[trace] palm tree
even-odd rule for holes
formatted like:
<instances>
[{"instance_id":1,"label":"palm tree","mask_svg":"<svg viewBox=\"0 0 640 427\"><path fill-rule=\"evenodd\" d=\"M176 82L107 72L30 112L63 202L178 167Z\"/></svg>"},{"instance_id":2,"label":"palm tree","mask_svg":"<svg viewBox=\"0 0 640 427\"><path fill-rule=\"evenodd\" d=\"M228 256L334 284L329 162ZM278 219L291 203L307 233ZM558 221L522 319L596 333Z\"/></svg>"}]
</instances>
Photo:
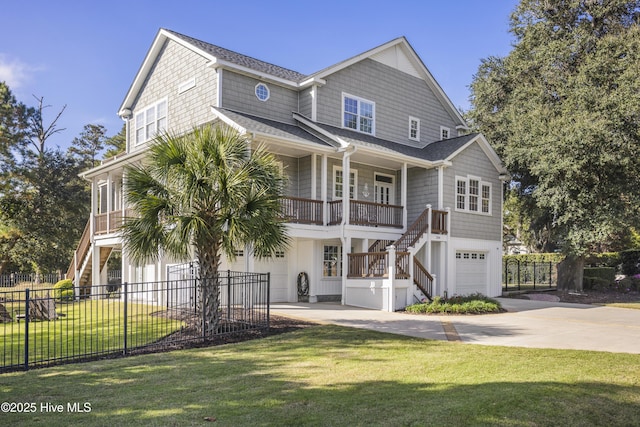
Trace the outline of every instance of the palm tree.
<instances>
[{"instance_id":1,"label":"palm tree","mask_svg":"<svg viewBox=\"0 0 640 427\"><path fill-rule=\"evenodd\" d=\"M222 253L233 261L235 250L249 245L258 258L271 256L288 245L288 239L280 210L280 200L283 195L285 179L275 158L261 148L251 151L248 139L229 127L206 125L187 134L162 133L155 139L143 164L126 169L125 199L137 216L126 219L122 229L124 245L133 261L138 262L158 258L161 251L180 260L188 260L194 251L200 267L199 293L205 334L214 332L219 323L220 287L218 272Z\"/></svg>"}]
</instances>

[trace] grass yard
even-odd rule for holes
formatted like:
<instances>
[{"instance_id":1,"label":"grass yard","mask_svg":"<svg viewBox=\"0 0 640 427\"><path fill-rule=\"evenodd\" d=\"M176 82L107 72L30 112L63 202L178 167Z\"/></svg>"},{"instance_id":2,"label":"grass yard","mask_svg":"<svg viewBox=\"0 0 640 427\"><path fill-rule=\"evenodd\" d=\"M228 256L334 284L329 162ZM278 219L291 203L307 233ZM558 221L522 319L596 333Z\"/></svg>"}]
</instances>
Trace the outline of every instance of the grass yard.
<instances>
[{"instance_id":1,"label":"grass yard","mask_svg":"<svg viewBox=\"0 0 640 427\"><path fill-rule=\"evenodd\" d=\"M89 426L134 425L155 426L213 425L220 426L398 426L406 425L597 426L637 425L640 418L640 355L579 351L496 347L423 340L371 331L334 326L316 326L293 332L242 343L71 365L0 375L0 393L4 402L34 403L35 413L2 413L4 425ZM63 413L45 412L42 404L62 405ZM74 406L86 412L69 412Z\"/></svg>"},{"instance_id":2,"label":"grass yard","mask_svg":"<svg viewBox=\"0 0 640 427\"><path fill-rule=\"evenodd\" d=\"M60 316L57 320L45 321L29 322L29 362L33 363L44 359L66 359L112 352L124 348L124 305L120 300L100 300L86 300L70 303L56 303L56 311ZM158 311L158 307L142 304L129 303L127 317L127 333L128 347L141 346L151 343L179 329L184 323L164 317L154 317L149 314ZM25 331L25 321L0 324L0 366L24 363ZM14 310L13 305L18 303L6 303L8 310ZM24 301L20 308L24 311Z\"/></svg>"}]
</instances>

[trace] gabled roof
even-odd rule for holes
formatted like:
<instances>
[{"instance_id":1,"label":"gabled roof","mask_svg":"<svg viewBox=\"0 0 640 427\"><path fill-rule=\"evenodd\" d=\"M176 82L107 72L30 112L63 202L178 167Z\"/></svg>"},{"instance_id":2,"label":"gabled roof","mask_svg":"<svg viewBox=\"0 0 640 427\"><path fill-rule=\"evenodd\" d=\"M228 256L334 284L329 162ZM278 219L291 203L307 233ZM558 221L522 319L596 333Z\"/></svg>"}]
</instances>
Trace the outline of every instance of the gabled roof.
<instances>
[{"instance_id":1,"label":"gabled roof","mask_svg":"<svg viewBox=\"0 0 640 427\"><path fill-rule=\"evenodd\" d=\"M208 53L219 61L223 61L276 77L294 82L299 82L305 79L305 75L298 72L269 63L202 41L173 31L164 29L163 31L180 39L188 43L202 51Z\"/></svg>"},{"instance_id":2,"label":"gabled roof","mask_svg":"<svg viewBox=\"0 0 640 427\"><path fill-rule=\"evenodd\" d=\"M300 81L305 80L306 76L298 72L274 65L203 41L166 29L160 29L153 42L138 72L123 101L118 114L122 116L125 110L131 107L149 72L167 40L172 40L198 53L209 60L209 65L213 67L227 66L262 76L286 85L297 87Z\"/></svg>"},{"instance_id":3,"label":"gabled roof","mask_svg":"<svg viewBox=\"0 0 640 427\"><path fill-rule=\"evenodd\" d=\"M365 59L372 59L393 67L407 71L423 79L443 104L448 109L452 117L457 120L466 127L465 120L454 106L449 98L442 89L408 41L404 36L395 39L355 56L307 76L306 80L323 80L328 76Z\"/></svg>"},{"instance_id":4,"label":"gabled roof","mask_svg":"<svg viewBox=\"0 0 640 427\"><path fill-rule=\"evenodd\" d=\"M474 133L454 138L432 142L422 147L415 147L382 139L366 134L325 124L313 122L300 114L294 112L294 118L299 125L294 125L275 121L235 111L213 107L212 111L220 120L242 132L280 139L295 143L309 144L323 150L339 151L349 145L425 161L429 164L448 164L459 154L472 144L476 142L485 153L496 169L500 173L506 172L495 152L482 135L478 133Z\"/></svg>"},{"instance_id":5,"label":"gabled roof","mask_svg":"<svg viewBox=\"0 0 640 427\"><path fill-rule=\"evenodd\" d=\"M221 120L242 133L249 133L258 134L262 136L271 137L294 142L316 145L320 148L333 148L333 146L325 141L295 125L275 121L268 119L226 109L212 107L213 113Z\"/></svg>"},{"instance_id":6,"label":"gabled roof","mask_svg":"<svg viewBox=\"0 0 640 427\"><path fill-rule=\"evenodd\" d=\"M465 122L461 115L444 92L405 37L400 37L312 74L307 75L257 59L166 29L160 29L139 70L119 110L119 115L124 115L126 110L132 106L135 99L162 48L167 40L172 40L198 53L209 60L209 65L213 67L231 68L239 72L249 74L287 86L294 88L301 88L314 83L323 84L325 78L349 66L366 59L371 59L410 73L424 80L449 112L450 116L464 127Z\"/></svg>"}]
</instances>

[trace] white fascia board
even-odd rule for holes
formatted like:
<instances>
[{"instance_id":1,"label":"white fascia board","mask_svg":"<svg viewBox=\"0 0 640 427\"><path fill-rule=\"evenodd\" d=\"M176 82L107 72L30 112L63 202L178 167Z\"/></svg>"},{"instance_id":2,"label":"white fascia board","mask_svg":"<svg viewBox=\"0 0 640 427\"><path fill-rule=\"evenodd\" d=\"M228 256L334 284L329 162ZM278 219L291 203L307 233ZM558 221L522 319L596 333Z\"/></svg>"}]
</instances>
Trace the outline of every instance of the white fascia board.
<instances>
[{"instance_id":1,"label":"white fascia board","mask_svg":"<svg viewBox=\"0 0 640 427\"><path fill-rule=\"evenodd\" d=\"M287 87L298 88L298 84L290 80L284 79L265 73L259 72L247 67L242 66L214 57L207 63L207 67L215 69L219 68L233 70L241 74L259 78L260 80L267 81Z\"/></svg>"},{"instance_id":2,"label":"white fascia board","mask_svg":"<svg viewBox=\"0 0 640 427\"><path fill-rule=\"evenodd\" d=\"M286 138L281 136L277 136L261 132L251 132L256 137L260 137L266 140L278 141L277 142L283 145L290 146L294 148L299 148L302 146L306 147L316 152L316 153L321 152L333 153L337 150L333 147L323 146L306 141L297 139L290 138Z\"/></svg>"},{"instance_id":3,"label":"white fascia board","mask_svg":"<svg viewBox=\"0 0 640 427\"><path fill-rule=\"evenodd\" d=\"M317 77L313 77L311 78L306 80L298 84L299 88L302 88L315 85L320 86L322 86L326 84L326 80Z\"/></svg>"},{"instance_id":4,"label":"white fascia board","mask_svg":"<svg viewBox=\"0 0 640 427\"><path fill-rule=\"evenodd\" d=\"M501 160L495 151L481 133L469 141L453 153L448 156L446 160L451 162L456 156L468 148L472 143L477 143L486 155L495 168L499 173L507 173L507 172L503 165Z\"/></svg>"},{"instance_id":5,"label":"white fascia board","mask_svg":"<svg viewBox=\"0 0 640 427\"><path fill-rule=\"evenodd\" d=\"M374 55L395 45L400 43L405 39L401 37L388 42L380 46L360 54L334 65L319 72L313 76L314 78L323 79L328 76Z\"/></svg>"},{"instance_id":6,"label":"white fascia board","mask_svg":"<svg viewBox=\"0 0 640 427\"><path fill-rule=\"evenodd\" d=\"M461 124L465 128L467 127L466 122L459 111L453 104L450 99L428 69L422 60L410 44L405 38L402 38L402 46L413 62L424 74L426 81L436 93L436 94L449 108L452 114Z\"/></svg>"},{"instance_id":7,"label":"white fascia board","mask_svg":"<svg viewBox=\"0 0 640 427\"><path fill-rule=\"evenodd\" d=\"M325 130L306 118L299 114L294 112L293 115L294 120L298 121L311 128L330 139L332 141L336 142L337 144L336 148L343 149L347 148L350 144L345 141L337 136Z\"/></svg>"},{"instance_id":8,"label":"white fascia board","mask_svg":"<svg viewBox=\"0 0 640 427\"><path fill-rule=\"evenodd\" d=\"M401 47L407 55L409 59L417 69L421 71L426 82L434 91L436 95L449 109L452 116L466 127L466 123L459 111L455 108L450 99L445 93L426 66L409 43L405 37L399 37L375 48L355 56L326 69L312 76L315 78L323 79L332 74L363 60L371 57L385 50L397 45Z\"/></svg>"},{"instance_id":9,"label":"white fascia board","mask_svg":"<svg viewBox=\"0 0 640 427\"><path fill-rule=\"evenodd\" d=\"M89 181L94 177L106 172L113 170L121 169L125 166L139 160L145 156L146 150L142 149L128 153L120 157L97 166L81 173L78 176Z\"/></svg>"},{"instance_id":10,"label":"white fascia board","mask_svg":"<svg viewBox=\"0 0 640 427\"><path fill-rule=\"evenodd\" d=\"M166 40L172 35L163 29L161 29L156 36L149 50L146 55L144 60L135 77L118 111L118 115L122 117L126 114L125 110L130 109L141 88L148 74L156 60Z\"/></svg>"},{"instance_id":11,"label":"white fascia board","mask_svg":"<svg viewBox=\"0 0 640 427\"><path fill-rule=\"evenodd\" d=\"M216 108L212 106L211 111L216 119L217 118L223 122L243 135L248 134L247 129L241 126L230 118L216 109Z\"/></svg>"},{"instance_id":12,"label":"white fascia board","mask_svg":"<svg viewBox=\"0 0 640 427\"><path fill-rule=\"evenodd\" d=\"M358 153L366 153L378 156L380 158L392 160L402 163L408 163L416 166L428 168L433 168L439 166L449 167L453 164L447 160L440 160L434 161L422 159L407 155L390 151L377 149L372 147L362 146L358 145Z\"/></svg>"}]
</instances>

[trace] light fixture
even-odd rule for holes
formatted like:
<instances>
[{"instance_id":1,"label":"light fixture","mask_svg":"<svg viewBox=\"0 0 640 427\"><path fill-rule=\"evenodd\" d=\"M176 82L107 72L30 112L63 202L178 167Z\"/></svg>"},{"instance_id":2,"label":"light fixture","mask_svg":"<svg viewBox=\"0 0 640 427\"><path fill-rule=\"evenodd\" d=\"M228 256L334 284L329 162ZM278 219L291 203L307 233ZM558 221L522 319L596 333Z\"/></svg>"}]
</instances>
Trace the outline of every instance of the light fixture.
<instances>
[{"instance_id":1,"label":"light fixture","mask_svg":"<svg viewBox=\"0 0 640 427\"><path fill-rule=\"evenodd\" d=\"M362 194L363 195L365 199L369 197L370 193L369 192L368 183L365 183L363 187Z\"/></svg>"}]
</instances>

